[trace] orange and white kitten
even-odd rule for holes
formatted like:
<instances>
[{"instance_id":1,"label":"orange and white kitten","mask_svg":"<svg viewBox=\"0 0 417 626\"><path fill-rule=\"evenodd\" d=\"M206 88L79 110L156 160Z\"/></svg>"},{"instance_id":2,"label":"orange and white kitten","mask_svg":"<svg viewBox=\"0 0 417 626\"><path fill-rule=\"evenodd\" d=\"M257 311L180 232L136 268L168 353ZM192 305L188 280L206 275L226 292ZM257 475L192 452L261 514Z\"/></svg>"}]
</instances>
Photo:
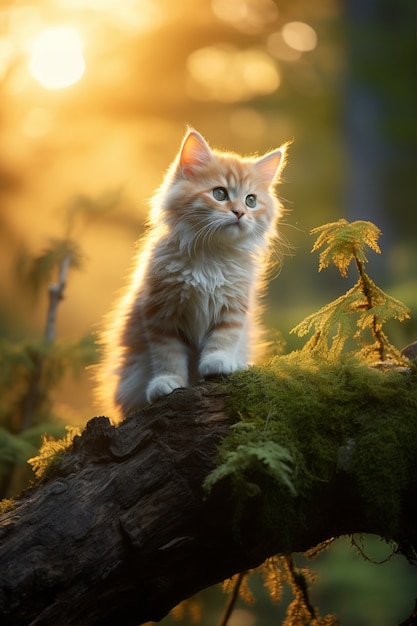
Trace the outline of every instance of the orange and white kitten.
<instances>
[{"instance_id":1,"label":"orange and white kitten","mask_svg":"<svg viewBox=\"0 0 417 626\"><path fill-rule=\"evenodd\" d=\"M107 330L103 335L104 361L98 369L99 395L113 402L119 418L170 393L177 388L185 387L212 375L227 374L246 367L254 358L259 347L260 331L257 321L257 299L281 208L273 190L284 160L285 146L258 158L243 158L235 154L212 150L198 131L190 130L185 136L178 155L168 171L162 186L154 196L148 232L143 241L129 286L112 315Z\"/></svg>"}]
</instances>

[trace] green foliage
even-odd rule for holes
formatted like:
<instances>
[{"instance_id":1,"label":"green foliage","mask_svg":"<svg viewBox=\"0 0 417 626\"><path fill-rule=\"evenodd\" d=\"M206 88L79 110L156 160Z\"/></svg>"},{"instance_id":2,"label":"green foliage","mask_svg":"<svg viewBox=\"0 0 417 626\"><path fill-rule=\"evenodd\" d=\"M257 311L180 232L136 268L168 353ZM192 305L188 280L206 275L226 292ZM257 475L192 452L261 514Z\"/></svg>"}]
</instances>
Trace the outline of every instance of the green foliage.
<instances>
[{"instance_id":1,"label":"green foliage","mask_svg":"<svg viewBox=\"0 0 417 626\"><path fill-rule=\"evenodd\" d=\"M34 452L34 448L30 443L26 441L24 437L10 433L4 428L0 426L0 463L7 463L20 464L26 462L27 458Z\"/></svg>"},{"instance_id":2,"label":"green foliage","mask_svg":"<svg viewBox=\"0 0 417 626\"><path fill-rule=\"evenodd\" d=\"M333 263L344 278L353 260L360 279L347 293L304 320L294 330L302 336L314 329L314 336L301 351L277 356L266 366L235 373L227 381L229 414L237 420L219 447L216 467L205 480L205 488L209 493L220 481L231 481L236 499L235 511L237 532L246 515L260 516L262 525L269 536L287 540L289 552L293 530L304 520L306 524L312 512L303 503L303 494L315 488L323 489L341 469L338 464L347 450L349 458L349 477L362 502L366 515L376 516L389 535L399 533L401 504L399 495L408 482L408 473L415 455L413 443L417 438L417 366L409 364L407 368L370 368L367 361L392 359L398 364L406 361L382 332L383 323L393 318L401 321L410 315L407 307L381 290L364 271L367 247L379 254L379 229L370 222L340 220L311 231L320 234L312 250L320 250L319 271ZM291 556L275 556L254 570L237 575L225 585L233 600L238 594L250 604L254 600L247 581L253 572L260 571L273 601L280 601L284 583L288 583L294 593L284 621L285 626L333 626L339 622L333 614L321 618L309 598L309 583L314 579L309 569L297 568ZM341 354L347 339L351 337L363 342L362 332L370 330L374 343L362 345L358 353Z\"/></svg>"},{"instance_id":3,"label":"green foliage","mask_svg":"<svg viewBox=\"0 0 417 626\"><path fill-rule=\"evenodd\" d=\"M316 251L325 245L328 246L320 253L319 260L319 271L327 267L332 263L338 268L343 277L347 277L347 270L352 260L356 259L362 263L368 262L365 252L367 246L377 253L381 252L377 242L381 232L373 223L364 221L357 221L350 223L344 219L340 219L339 221L331 223L312 229L310 234L315 234L320 233L312 249L312 252Z\"/></svg>"},{"instance_id":4,"label":"green foliage","mask_svg":"<svg viewBox=\"0 0 417 626\"><path fill-rule=\"evenodd\" d=\"M37 478L41 478L46 476L52 472L59 464L59 461L62 455L72 444L75 437L81 435L80 429L76 427L66 426L67 435L59 440L44 436L43 438L43 442L38 455L28 459L28 462L31 466Z\"/></svg>"},{"instance_id":5,"label":"green foliage","mask_svg":"<svg viewBox=\"0 0 417 626\"><path fill-rule=\"evenodd\" d=\"M256 501L266 527L278 536L291 538L293 529L303 517L308 518L309 512L302 507L302 495L308 490L330 481L336 472L339 449L361 433L353 453L350 474L357 483L359 493L364 494L367 509L378 512L383 528L396 530L400 513L399 495L408 478L407 470L414 455L412 442L417 440L417 369L413 366L406 373L394 369L380 370L361 363L351 356L341 357L338 362L327 362L318 356L302 351L276 357L267 367L255 367L233 374L227 382L229 394L228 411L238 422L220 445L217 466L204 483L209 491L219 480L232 479L237 496L239 513L243 514L250 501Z\"/></svg>"},{"instance_id":6,"label":"green foliage","mask_svg":"<svg viewBox=\"0 0 417 626\"><path fill-rule=\"evenodd\" d=\"M210 474L205 483L205 487L209 490L220 480L228 476L238 485L244 485L249 496L259 495L260 488L258 484L245 480L260 464L264 472L274 480L288 488L292 496L297 494L292 480L293 468L293 459L291 453L283 446L269 440L269 432L265 430L263 436L257 438L258 430L257 425L240 422L234 425L234 441L241 439L242 443L236 445L236 449L230 450L224 450L220 460L220 465ZM248 437L252 434L254 438L249 442Z\"/></svg>"},{"instance_id":7,"label":"green foliage","mask_svg":"<svg viewBox=\"0 0 417 626\"><path fill-rule=\"evenodd\" d=\"M304 505L303 494L315 488L322 490L341 469L338 465L340 452L349 447L349 473L351 484L361 499L365 514L378 519L389 535L395 535L401 527L401 493L409 481L409 470L415 457L414 443L417 439L417 367L412 364L407 370L392 368L377 369L357 360L353 355L340 356L337 361L326 361L316 354L304 350L276 357L265 367L255 367L233 374L227 382L229 414L238 420L219 447L217 468L206 478L205 487L209 491L221 480L232 480L236 500L237 530L245 515L259 516L266 533L272 538L286 539L289 553L294 530L304 519L306 524L311 515L309 505ZM332 614L321 618L309 599L309 584L312 580L310 570L296 568L290 556L278 556L267 561L259 568L273 600L279 601L284 583L289 583L294 597L287 610L285 625L333 626L338 622ZM251 602L251 593L247 583L251 570L242 578L240 596Z\"/></svg>"},{"instance_id":8,"label":"green foliage","mask_svg":"<svg viewBox=\"0 0 417 626\"><path fill-rule=\"evenodd\" d=\"M30 478L29 472L18 469L24 467L28 458L35 456L41 445L44 433L54 437L62 437L66 429L57 419L52 393L68 371L76 376L88 365L95 361L95 349L93 340L90 336L73 343L64 341L53 343L44 339L15 342L0 340L0 392L2 400L0 404L0 487L0 496L12 495L21 490Z\"/></svg>"},{"instance_id":9,"label":"green foliage","mask_svg":"<svg viewBox=\"0 0 417 626\"><path fill-rule=\"evenodd\" d=\"M2 499L4 500L0 500L0 515L2 515L14 509L15 504L13 499Z\"/></svg>"},{"instance_id":10,"label":"green foliage","mask_svg":"<svg viewBox=\"0 0 417 626\"><path fill-rule=\"evenodd\" d=\"M20 433L14 434L0 426L0 467L4 464L22 465L26 463L28 458L36 453L40 447L43 435L46 431L52 436L60 437L66 430L60 425L47 422L31 428L27 429Z\"/></svg>"},{"instance_id":11,"label":"green foliage","mask_svg":"<svg viewBox=\"0 0 417 626\"><path fill-rule=\"evenodd\" d=\"M342 219L338 221L312 230L311 233L320 233L313 247L312 252L326 246L320 254L319 263L319 271L333 263L339 270L342 276L346 277L349 264L354 260L359 276L358 282L342 296L307 317L291 331L302 337L314 329L314 334L304 347L306 351L320 354L326 358L337 359L341 353L347 340L352 336L362 346L358 353L359 358L369 361L382 361L390 359L403 364L405 359L389 341L381 327L390 319L403 320L410 317L408 308L398 300L384 293L369 277L364 270L364 265L367 261L366 252L367 246L376 252L380 252L377 242L380 232L378 228L370 222L358 221L350 223ZM374 343L365 343L364 336L365 331L371 331Z\"/></svg>"},{"instance_id":12,"label":"green foliage","mask_svg":"<svg viewBox=\"0 0 417 626\"><path fill-rule=\"evenodd\" d=\"M29 476L17 471L19 465L25 464L29 457L35 458L44 434L61 437L65 432L64 427L53 423L56 418L52 393L68 371L74 376L96 361L96 351L92 336L87 336L77 341L55 341L55 329L58 307L64 296L69 270L82 266L82 256L76 233L77 223L81 217L89 219L109 210L119 198L120 192L105 195L96 202L82 195L69 202L65 213L63 238L51 240L47 248L38 256L22 252L16 266L16 275L25 295L38 296L41 290L48 294L48 305L45 318L45 328L42 336L20 341L13 341L0 337L0 393L2 400L0 407L0 496L11 495L23 487ZM64 444L51 441L44 450L36 468L38 474L49 463L52 449L60 450Z\"/></svg>"},{"instance_id":13,"label":"green foliage","mask_svg":"<svg viewBox=\"0 0 417 626\"><path fill-rule=\"evenodd\" d=\"M290 586L293 596L293 600L288 607L283 626L337 626L338 622L334 615L328 615L323 618L319 617L318 610L311 603L309 597L309 585L316 580L316 576L310 569L297 567L291 555L276 555L268 559L259 567L235 576L223 582L223 590L230 594L238 592L241 598L248 604L253 604L255 599L249 585L249 581L253 574L260 573L263 583L269 594L272 601L276 603L281 601L285 583Z\"/></svg>"},{"instance_id":14,"label":"green foliage","mask_svg":"<svg viewBox=\"0 0 417 626\"><path fill-rule=\"evenodd\" d=\"M50 392L60 382L67 371L72 371L73 375L77 375L83 368L94 360L95 354L94 342L92 336L86 336L76 343L66 342L51 343L44 339L15 342L0 339L0 388L2 396L2 402L0 406L0 424L16 434L30 426L51 421L54 417L53 407Z\"/></svg>"},{"instance_id":15,"label":"green foliage","mask_svg":"<svg viewBox=\"0 0 417 626\"><path fill-rule=\"evenodd\" d=\"M65 260L68 259L69 267L78 269L82 267L82 255L79 244L73 240L65 239L51 239L49 244L42 253L36 256L31 255L27 250L22 250L19 256L17 264L17 273L23 288L37 296L41 290L53 280L57 268L61 267Z\"/></svg>"}]
</instances>

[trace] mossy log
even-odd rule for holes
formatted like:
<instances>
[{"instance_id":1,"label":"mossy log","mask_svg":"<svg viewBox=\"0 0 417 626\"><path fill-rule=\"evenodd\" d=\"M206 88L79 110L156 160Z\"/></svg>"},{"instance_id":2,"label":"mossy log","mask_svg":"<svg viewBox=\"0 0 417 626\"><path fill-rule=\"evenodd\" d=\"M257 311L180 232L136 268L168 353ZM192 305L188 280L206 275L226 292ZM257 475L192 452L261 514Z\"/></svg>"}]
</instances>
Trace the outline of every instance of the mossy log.
<instances>
[{"instance_id":1,"label":"mossy log","mask_svg":"<svg viewBox=\"0 0 417 626\"><path fill-rule=\"evenodd\" d=\"M206 493L202 485L218 462L218 447L256 395L264 399L266 413L271 412L271 378L265 383L255 370L229 383L214 381L186 390L179 390L114 427L105 416L91 419L81 437L77 437L51 473L17 500L12 510L2 516L0 524L0 623L14 625L141 624L150 620L158 621L181 600L206 587L259 564L270 555L306 550L331 537L358 532L375 533L397 543L400 551L409 557L417 545L417 499L416 424L410 424L410 407L415 406L415 393L406 410L402 389L398 390L396 410L391 401L377 400L364 383L341 402L350 404L342 419L328 411L336 401L319 383L314 386L323 403L312 410L310 422L303 396L303 386L299 387L300 410L295 399L290 411L304 415L299 425L305 475L311 479L297 483L295 493L269 474L260 478L259 467L247 468L248 483L262 486L245 498L244 487L227 476ZM401 478L393 481L390 459L401 460ZM405 374L407 393L411 393L411 375ZM317 476L320 463L326 463L325 476ZM384 441L383 454L379 445L373 447L373 441ZM399 427L392 430L393 411ZM372 418L367 415L366 406L373 407ZM377 499L369 496L373 489L379 493ZM276 427L280 423L280 411L275 416ZM300 442L288 441L289 449ZM275 381L276 388L287 386ZM362 478L366 467L367 481Z\"/></svg>"}]
</instances>

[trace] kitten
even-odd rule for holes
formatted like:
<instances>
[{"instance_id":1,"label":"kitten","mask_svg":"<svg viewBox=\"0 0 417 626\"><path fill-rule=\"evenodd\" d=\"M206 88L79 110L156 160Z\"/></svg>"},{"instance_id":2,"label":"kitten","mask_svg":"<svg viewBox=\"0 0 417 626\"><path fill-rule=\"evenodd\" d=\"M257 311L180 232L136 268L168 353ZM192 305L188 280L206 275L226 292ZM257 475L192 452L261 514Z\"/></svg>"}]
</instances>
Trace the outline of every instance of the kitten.
<instances>
[{"instance_id":1,"label":"kitten","mask_svg":"<svg viewBox=\"0 0 417 626\"><path fill-rule=\"evenodd\" d=\"M105 357L98 374L100 395L112 399L120 418L180 387L186 387L212 375L227 374L246 367L255 358L260 342L260 329L257 322L257 299L281 208L272 190L284 162L285 146L257 158L243 158L235 154L212 150L202 136L193 129L185 136L178 155L169 169L162 185L153 198L149 229L143 242L129 286L112 316L107 330L103 335Z\"/></svg>"}]
</instances>

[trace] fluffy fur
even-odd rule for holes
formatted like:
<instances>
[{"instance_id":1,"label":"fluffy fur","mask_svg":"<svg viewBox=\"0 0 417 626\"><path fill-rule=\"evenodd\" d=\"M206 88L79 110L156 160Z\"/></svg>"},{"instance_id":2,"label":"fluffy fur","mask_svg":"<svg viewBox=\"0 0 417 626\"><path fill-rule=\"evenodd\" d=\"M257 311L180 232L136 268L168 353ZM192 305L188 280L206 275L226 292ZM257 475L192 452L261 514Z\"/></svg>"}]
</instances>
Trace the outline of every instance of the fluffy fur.
<instances>
[{"instance_id":1,"label":"fluffy fur","mask_svg":"<svg viewBox=\"0 0 417 626\"><path fill-rule=\"evenodd\" d=\"M119 418L181 387L185 387L212 375L227 374L245 367L254 360L260 343L257 300L281 208L273 190L283 164L285 146L261 157L243 158L238 155L212 150L202 136L191 129L185 136L178 155L171 166L160 189L153 198L149 227L136 260L135 267L129 286L111 316L107 329L103 334L104 358L98 369L98 390L108 412L110 399Z\"/></svg>"}]
</instances>

